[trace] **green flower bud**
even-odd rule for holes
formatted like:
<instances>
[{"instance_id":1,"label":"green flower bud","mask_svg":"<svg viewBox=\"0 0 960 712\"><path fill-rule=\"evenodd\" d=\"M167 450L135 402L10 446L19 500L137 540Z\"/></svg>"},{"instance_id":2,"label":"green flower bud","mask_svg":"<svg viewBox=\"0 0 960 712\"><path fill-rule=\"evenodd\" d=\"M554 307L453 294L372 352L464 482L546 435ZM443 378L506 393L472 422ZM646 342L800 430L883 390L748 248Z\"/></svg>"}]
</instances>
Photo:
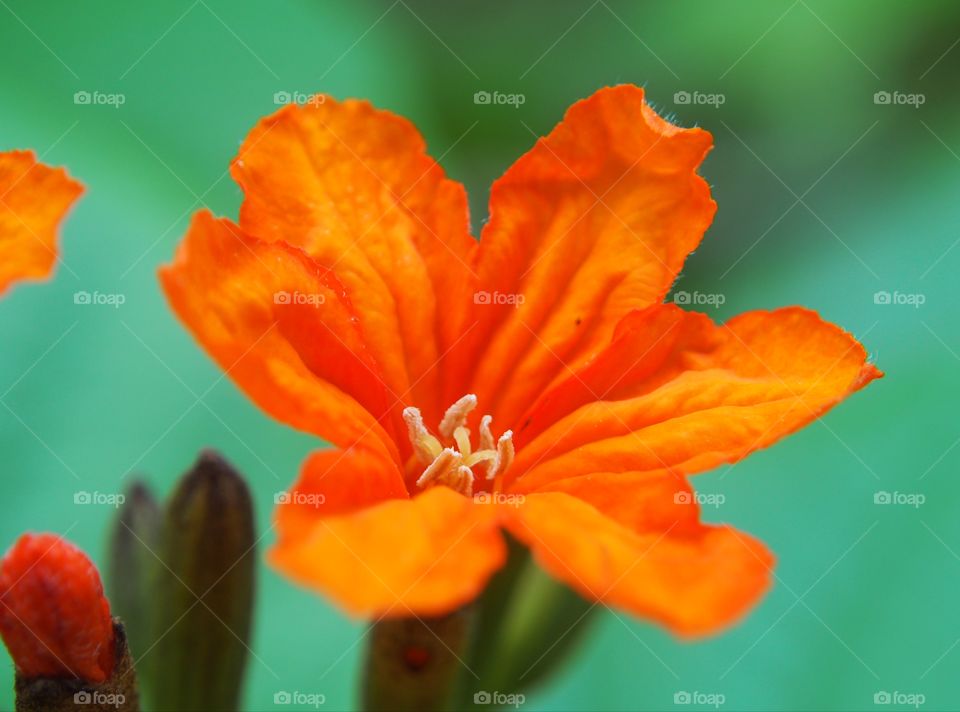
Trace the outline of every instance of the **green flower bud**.
<instances>
[{"instance_id":1,"label":"green flower bud","mask_svg":"<svg viewBox=\"0 0 960 712\"><path fill-rule=\"evenodd\" d=\"M255 572L255 531L252 501L247 485L237 472L217 454L207 450L179 483L165 509L159 552L161 561L153 603L159 610L154 628L156 647L150 654L154 657L154 708L166 710L211 712L237 709L249 647Z\"/></svg>"},{"instance_id":2,"label":"green flower bud","mask_svg":"<svg viewBox=\"0 0 960 712\"><path fill-rule=\"evenodd\" d=\"M112 532L107 574L108 593L114 612L123 619L131 651L135 659L140 659L153 643L152 594L158 563L157 552L162 515L157 501L143 482L135 481L127 491ZM140 665L141 686L148 686L149 658Z\"/></svg>"}]
</instances>

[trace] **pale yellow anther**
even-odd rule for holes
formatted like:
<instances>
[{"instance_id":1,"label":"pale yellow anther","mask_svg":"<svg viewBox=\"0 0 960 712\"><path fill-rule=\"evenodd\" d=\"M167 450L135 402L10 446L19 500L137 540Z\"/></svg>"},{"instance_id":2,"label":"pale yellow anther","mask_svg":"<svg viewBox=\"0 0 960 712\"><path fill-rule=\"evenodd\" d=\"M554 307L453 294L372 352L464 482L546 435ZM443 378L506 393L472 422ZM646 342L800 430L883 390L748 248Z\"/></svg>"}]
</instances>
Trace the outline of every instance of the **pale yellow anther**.
<instances>
[{"instance_id":1,"label":"pale yellow anther","mask_svg":"<svg viewBox=\"0 0 960 712\"><path fill-rule=\"evenodd\" d=\"M455 447L444 447L440 440L429 433L417 408L409 407L404 409L403 417L407 425L410 439L418 459L426 466L416 483L421 488L437 485L442 485L467 496L472 496L476 479L472 469L476 464L485 463L487 480L492 480L507 469L515 458L511 431L506 431L495 443L491 430L492 417L486 414L481 418L479 428L479 449L473 449L469 430L466 425L468 414L477 407L477 397L469 393L448 408L439 426L439 431L445 442L454 441Z\"/></svg>"},{"instance_id":2,"label":"pale yellow anther","mask_svg":"<svg viewBox=\"0 0 960 712\"><path fill-rule=\"evenodd\" d=\"M462 464L461 454L450 448L445 448L425 470L417 481L417 485L422 488L432 485L444 485L455 491L468 497L473 495L474 476L471 468Z\"/></svg>"},{"instance_id":3,"label":"pale yellow anther","mask_svg":"<svg viewBox=\"0 0 960 712\"><path fill-rule=\"evenodd\" d=\"M424 471L418 479L416 484L422 488L432 483L442 483L449 477L450 473L460 467L462 460L460 454L451 448L444 448Z\"/></svg>"},{"instance_id":4,"label":"pale yellow anther","mask_svg":"<svg viewBox=\"0 0 960 712\"><path fill-rule=\"evenodd\" d=\"M488 415L484 415L481 419L479 427L479 450L495 450L495 442L491 430L492 416Z\"/></svg>"},{"instance_id":5,"label":"pale yellow anther","mask_svg":"<svg viewBox=\"0 0 960 712\"><path fill-rule=\"evenodd\" d=\"M458 469L458 476L456 482L449 486L456 491L468 497L473 497L474 476L472 471L469 467L461 465Z\"/></svg>"},{"instance_id":6,"label":"pale yellow anther","mask_svg":"<svg viewBox=\"0 0 960 712\"><path fill-rule=\"evenodd\" d=\"M442 419L438 429L441 436L445 438L451 438L457 428L465 426L469 413L477 407L477 397L473 394L467 394L459 399L447 409Z\"/></svg>"},{"instance_id":7,"label":"pale yellow anther","mask_svg":"<svg viewBox=\"0 0 960 712\"><path fill-rule=\"evenodd\" d=\"M428 432L425 426L419 409L415 407L406 407L402 414L408 428L408 435L415 452L422 464L427 465L433 462L443 449L439 440Z\"/></svg>"},{"instance_id":8,"label":"pale yellow anther","mask_svg":"<svg viewBox=\"0 0 960 712\"><path fill-rule=\"evenodd\" d=\"M512 463L515 455L515 451L512 439L512 431L508 430L498 439L496 452L496 456L489 468L486 475L486 480L492 480L499 474L506 471Z\"/></svg>"}]
</instances>

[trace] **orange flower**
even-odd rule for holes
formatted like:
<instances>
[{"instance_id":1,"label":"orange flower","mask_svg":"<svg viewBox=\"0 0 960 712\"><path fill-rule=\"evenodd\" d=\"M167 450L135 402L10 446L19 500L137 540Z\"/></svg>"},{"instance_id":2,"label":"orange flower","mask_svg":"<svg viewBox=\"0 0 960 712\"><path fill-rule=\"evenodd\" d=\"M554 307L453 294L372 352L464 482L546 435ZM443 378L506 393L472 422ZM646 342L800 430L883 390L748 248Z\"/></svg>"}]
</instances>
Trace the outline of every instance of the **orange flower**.
<instances>
[{"instance_id":1,"label":"orange flower","mask_svg":"<svg viewBox=\"0 0 960 712\"><path fill-rule=\"evenodd\" d=\"M55 169L38 162L32 151L0 152L0 296L15 280L45 278L50 274L57 258L56 236L59 223L83 189L82 185L69 177L63 168Z\"/></svg>"},{"instance_id":2,"label":"orange flower","mask_svg":"<svg viewBox=\"0 0 960 712\"><path fill-rule=\"evenodd\" d=\"M425 154L423 140L409 122L360 101L325 101L285 108L260 122L241 148L231 172L246 194L238 224L201 211L161 280L172 306L203 346L251 398L273 417L338 446L312 454L277 518L279 541L270 558L282 572L331 596L354 614L373 616L439 615L474 599L505 560L504 528L528 546L546 571L588 597L659 621L682 635L708 633L742 615L768 587L772 557L761 543L729 527L703 525L685 476L734 461L796 430L881 374L850 335L801 308L748 313L722 326L662 302L689 252L697 246L715 211L708 187L695 171L712 144L707 131L675 127L653 113L637 87L619 85L575 104L558 126L493 184L488 222L478 243L469 234L466 193Z\"/></svg>"}]
</instances>

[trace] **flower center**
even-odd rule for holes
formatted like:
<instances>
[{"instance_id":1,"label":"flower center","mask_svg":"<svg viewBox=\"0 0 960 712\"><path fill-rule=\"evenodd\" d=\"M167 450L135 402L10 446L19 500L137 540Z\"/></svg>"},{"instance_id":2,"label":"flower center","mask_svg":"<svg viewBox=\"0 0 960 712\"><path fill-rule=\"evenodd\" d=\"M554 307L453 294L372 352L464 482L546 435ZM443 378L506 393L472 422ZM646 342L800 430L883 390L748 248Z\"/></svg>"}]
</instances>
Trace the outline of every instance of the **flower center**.
<instances>
[{"instance_id":1,"label":"flower center","mask_svg":"<svg viewBox=\"0 0 960 712\"><path fill-rule=\"evenodd\" d=\"M456 401L445 413L438 427L438 433L449 445L445 446L440 439L428 431L418 408L408 407L404 409L403 416L416 457L425 468L415 484L421 488L438 485L444 485L468 497L473 495L476 478L473 468L480 465L483 480L492 481L509 467L515 455L511 431L507 430L495 443L490 427L493 418L489 415L482 416L479 427L479 448L473 451L470 431L466 426L468 415L477 407L477 396L469 393Z\"/></svg>"}]
</instances>

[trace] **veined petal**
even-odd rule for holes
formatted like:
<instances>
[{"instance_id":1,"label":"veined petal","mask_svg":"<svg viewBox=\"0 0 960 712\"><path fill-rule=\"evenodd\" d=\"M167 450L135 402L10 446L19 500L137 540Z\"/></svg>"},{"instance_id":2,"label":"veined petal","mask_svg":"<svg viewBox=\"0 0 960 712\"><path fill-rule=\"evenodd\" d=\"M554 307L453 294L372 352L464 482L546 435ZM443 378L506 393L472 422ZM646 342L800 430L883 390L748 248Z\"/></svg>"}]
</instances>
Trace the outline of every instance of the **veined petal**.
<instances>
[{"instance_id":1,"label":"veined petal","mask_svg":"<svg viewBox=\"0 0 960 712\"><path fill-rule=\"evenodd\" d=\"M673 305L662 305L629 315L621 324L609 348L588 365L543 396L524 419L517 436L522 446L512 471L518 487L530 492L558 479L597 472L643 471L668 469L687 475L738 460L800 428L882 374L866 360L866 351L851 335L819 318L813 311L795 307L768 312L749 312L717 327L704 315L684 312Z\"/></svg>"},{"instance_id":2,"label":"veined petal","mask_svg":"<svg viewBox=\"0 0 960 712\"><path fill-rule=\"evenodd\" d=\"M69 177L63 168L52 168L38 162L32 151L0 152L0 294L4 293L15 280L46 278L53 269L57 256L57 230L62 219L83 190L82 185Z\"/></svg>"},{"instance_id":3,"label":"veined petal","mask_svg":"<svg viewBox=\"0 0 960 712\"><path fill-rule=\"evenodd\" d=\"M243 144L231 170L246 195L240 213L240 225L247 231L267 241L281 241L303 248L319 264L336 270L363 323L370 351L381 366L385 381L395 395L408 395L432 423L440 411L438 362L461 335L475 243L469 234L467 202L463 186L447 178L438 164L426 155L423 139L409 121L358 100L340 102L320 95L304 106L291 105L259 122Z\"/></svg>"},{"instance_id":4,"label":"veined petal","mask_svg":"<svg viewBox=\"0 0 960 712\"><path fill-rule=\"evenodd\" d=\"M746 535L726 526L691 526L688 515L679 513L676 526L638 531L604 515L601 511L576 497L560 492L530 494L507 521L507 528L531 549L536 560L546 571L589 598L656 621L682 635L702 635L712 633L743 616L768 588L773 558L763 545Z\"/></svg>"},{"instance_id":5,"label":"veined petal","mask_svg":"<svg viewBox=\"0 0 960 712\"><path fill-rule=\"evenodd\" d=\"M571 107L562 122L518 161L492 186L489 221L481 237L478 268L481 292L472 310L469 355L458 359L462 367L477 369L469 392L476 392L485 409L501 424L513 428L522 412L555 378L564 377L608 345L616 323L631 310L662 301L689 252L697 246L715 211L706 182L695 172L713 142L709 133L700 129L681 129L662 120L644 101L643 89L627 85L604 89Z\"/></svg>"},{"instance_id":6,"label":"veined petal","mask_svg":"<svg viewBox=\"0 0 960 712\"><path fill-rule=\"evenodd\" d=\"M474 599L483 589L489 577L505 563L506 548L499 526L497 507L479 505L444 486L436 486L411 499L392 499L351 514L318 519L310 531L281 543L270 554L271 563L292 579L327 595L350 613L359 617L435 616L445 614Z\"/></svg>"},{"instance_id":7,"label":"veined petal","mask_svg":"<svg viewBox=\"0 0 960 712\"><path fill-rule=\"evenodd\" d=\"M400 459L392 437L378 420L386 398L374 362L366 350L356 315L333 273L313 263L304 253L285 245L261 242L245 234L230 221L215 219L207 210L197 213L173 263L160 271L161 283L174 310L209 354L253 401L276 419L345 447L363 443L382 456ZM323 310L322 326L311 336L331 353L324 372L307 368L280 328L286 311L304 308Z\"/></svg>"}]
</instances>

